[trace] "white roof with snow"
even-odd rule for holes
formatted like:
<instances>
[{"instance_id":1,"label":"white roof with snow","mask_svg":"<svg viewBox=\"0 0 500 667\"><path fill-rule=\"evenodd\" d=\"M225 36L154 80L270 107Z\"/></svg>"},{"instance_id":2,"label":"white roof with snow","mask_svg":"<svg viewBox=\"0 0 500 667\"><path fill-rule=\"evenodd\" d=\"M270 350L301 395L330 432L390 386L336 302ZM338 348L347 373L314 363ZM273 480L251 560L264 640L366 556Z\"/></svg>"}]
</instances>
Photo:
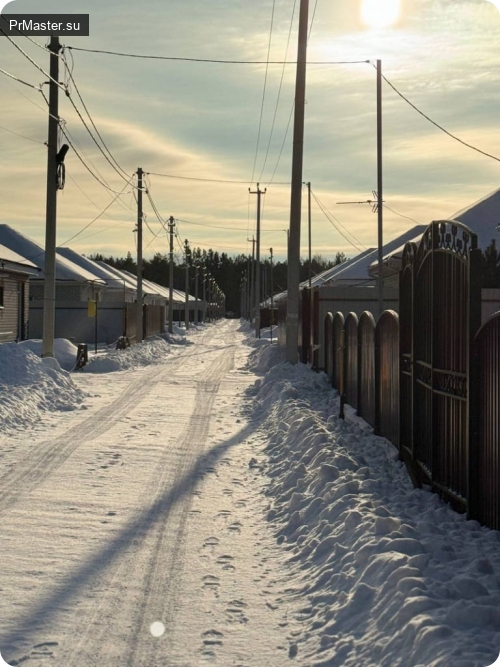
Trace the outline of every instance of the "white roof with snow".
<instances>
[{"instance_id":1,"label":"white roof with snow","mask_svg":"<svg viewBox=\"0 0 500 667\"><path fill-rule=\"evenodd\" d=\"M105 282L108 287L124 289L124 288L135 291L137 289L126 284L124 286L124 281L115 274L106 266L101 265L95 261L88 258L80 254L69 248L63 247L58 247L56 250L57 254L72 262Z\"/></svg>"},{"instance_id":2,"label":"white roof with snow","mask_svg":"<svg viewBox=\"0 0 500 667\"><path fill-rule=\"evenodd\" d=\"M38 270L35 264L27 260L22 256L3 245L0 245L0 268L12 269L14 270L31 274L38 274Z\"/></svg>"},{"instance_id":3,"label":"white roof with snow","mask_svg":"<svg viewBox=\"0 0 500 667\"><path fill-rule=\"evenodd\" d=\"M34 279L44 279L45 250L35 242L30 239L8 225L4 224L0 224L0 244L6 247L26 260L32 263L42 271ZM78 283L89 282L104 284L104 281L89 272L63 257L56 254L56 279L60 281L70 281Z\"/></svg>"}]
</instances>

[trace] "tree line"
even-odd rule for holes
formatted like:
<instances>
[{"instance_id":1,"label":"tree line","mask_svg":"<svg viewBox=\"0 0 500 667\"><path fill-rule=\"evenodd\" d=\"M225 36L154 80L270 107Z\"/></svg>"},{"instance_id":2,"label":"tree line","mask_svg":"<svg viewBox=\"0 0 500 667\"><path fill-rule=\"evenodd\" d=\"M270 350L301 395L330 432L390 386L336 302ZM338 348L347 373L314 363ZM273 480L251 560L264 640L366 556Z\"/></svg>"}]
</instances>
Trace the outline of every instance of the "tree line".
<instances>
[{"instance_id":1,"label":"tree line","mask_svg":"<svg viewBox=\"0 0 500 667\"><path fill-rule=\"evenodd\" d=\"M241 284L249 269L252 257L245 254L231 256L224 252L188 247L190 270L190 293L194 295L194 284L195 276L194 265L204 266L214 279L226 296L226 310L240 314L240 306ZM270 258L261 258L261 280L262 300L270 296L272 290L274 294L287 290L287 261L273 262L273 283L271 287ZM168 288L169 266L169 254L156 253L152 258L143 260L143 278ZM90 255L90 259L103 261L120 270L126 270L137 276L137 263L129 251L126 257L104 256L100 254ZM313 276L348 260L344 253L338 252L334 260L327 260L319 254L313 256L310 264ZM174 288L185 291L185 262L174 257ZM300 269L300 281L306 280L309 276L309 260L301 260ZM199 292L201 298L201 275L200 274Z\"/></svg>"}]
</instances>

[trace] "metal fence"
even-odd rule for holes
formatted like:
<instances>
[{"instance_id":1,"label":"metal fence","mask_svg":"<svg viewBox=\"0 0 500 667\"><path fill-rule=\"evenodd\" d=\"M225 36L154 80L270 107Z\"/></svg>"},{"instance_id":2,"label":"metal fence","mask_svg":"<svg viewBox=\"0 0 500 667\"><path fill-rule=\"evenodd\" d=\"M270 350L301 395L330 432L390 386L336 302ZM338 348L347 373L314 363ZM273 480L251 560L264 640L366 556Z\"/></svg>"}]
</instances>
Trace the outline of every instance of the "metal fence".
<instances>
[{"instance_id":1,"label":"metal fence","mask_svg":"<svg viewBox=\"0 0 500 667\"><path fill-rule=\"evenodd\" d=\"M500 449L499 445L500 435L500 313L497 313L480 329L475 338L472 347L471 386L471 411L470 434L471 439L470 458L470 490L469 515L496 530L500 530Z\"/></svg>"},{"instance_id":2,"label":"metal fence","mask_svg":"<svg viewBox=\"0 0 500 667\"><path fill-rule=\"evenodd\" d=\"M359 318L350 312L344 321L342 313L328 314L324 332L328 342L328 372L333 384L350 404L374 427L375 432L386 437L397 446L415 481L428 484L453 506L493 528L500 530L500 311L479 330L480 316L479 252L476 238L467 227L453 221L441 221L430 224L418 245L408 243L403 254L403 267L400 276L400 314L386 310L375 324L372 314L365 312Z\"/></svg>"},{"instance_id":3,"label":"metal fence","mask_svg":"<svg viewBox=\"0 0 500 667\"><path fill-rule=\"evenodd\" d=\"M356 409L358 406L358 318L356 314L351 312L347 316L345 320L344 331L344 343L345 347L344 360L344 392L346 402Z\"/></svg>"},{"instance_id":4,"label":"metal fence","mask_svg":"<svg viewBox=\"0 0 500 667\"><path fill-rule=\"evenodd\" d=\"M358 399L357 403L358 413L361 416L371 425L375 427L376 421L375 414L376 410L375 391L375 323L373 315L366 311L361 314L358 325Z\"/></svg>"},{"instance_id":5,"label":"metal fence","mask_svg":"<svg viewBox=\"0 0 500 667\"><path fill-rule=\"evenodd\" d=\"M388 310L383 312L378 321L375 330L375 379L376 394L375 419L375 432L385 437L399 447L400 439L400 368L399 339L400 331L398 314L394 311Z\"/></svg>"}]
</instances>

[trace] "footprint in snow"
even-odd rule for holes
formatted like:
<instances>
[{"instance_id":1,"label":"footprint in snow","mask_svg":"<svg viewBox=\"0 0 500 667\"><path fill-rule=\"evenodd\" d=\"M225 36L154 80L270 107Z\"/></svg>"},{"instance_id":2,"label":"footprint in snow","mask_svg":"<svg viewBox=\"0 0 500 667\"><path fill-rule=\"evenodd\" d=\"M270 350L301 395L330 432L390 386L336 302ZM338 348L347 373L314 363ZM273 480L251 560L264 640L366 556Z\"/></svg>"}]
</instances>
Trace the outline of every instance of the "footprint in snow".
<instances>
[{"instance_id":1,"label":"footprint in snow","mask_svg":"<svg viewBox=\"0 0 500 667\"><path fill-rule=\"evenodd\" d=\"M206 547L212 547L218 545L220 540L216 537L209 537L204 541L203 545L204 549Z\"/></svg>"},{"instance_id":2,"label":"footprint in snow","mask_svg":"<svg viewBox=\"0 0 500 667\"><path fill-rule=\"evenodd\" d=\"M210 646L217 645L221 646L222 644L223 633L216 630L209 630L201 634L204 646Z\"/></svg>"}]
</instances>

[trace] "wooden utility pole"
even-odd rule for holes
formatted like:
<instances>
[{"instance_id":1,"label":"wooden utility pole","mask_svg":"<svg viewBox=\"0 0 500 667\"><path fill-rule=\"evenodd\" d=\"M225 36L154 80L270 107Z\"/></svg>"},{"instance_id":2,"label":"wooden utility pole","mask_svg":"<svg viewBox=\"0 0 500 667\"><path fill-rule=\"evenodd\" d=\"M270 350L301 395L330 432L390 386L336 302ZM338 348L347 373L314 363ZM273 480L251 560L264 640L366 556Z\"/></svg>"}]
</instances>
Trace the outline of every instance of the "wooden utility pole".
<instances>
[{"instance_id":1,"label":"wooden utility pole","mask_svg":"<svg viewBox=\"0 0 500 667\"><path fill-rule=\"evenodd\" d=\"M288 254L287 307L286 330L286 359L289 363L296 364L298 359L299 292L300 276L300 243L301 221L302 187L303 155L305 103L308 10L309 0L300 0L299 28L294 112L294 128L291 185L290 227Z\"/></svg>"},{"instance_id":2,"label":"wooden utility pole","mask_svg":"<svg viewBox=\"0 0 500 667\"><path fill-rule=\"evenodd\" d=\"M377 187L378 209L377 207L378 219L378 302L379 318L383 311L383 302L384 298L383 293L383 183L382 160L382 67L381 60L377 60Z\"/></svg>"},{"instance_id":3,"label":"wooden utility pole","mask_svg":"<svg viewBox=\"0 0 500 667\"><path fill-rule=\"evenodd\" d=\"M261 215L261 196L266 193L267 189L260 190L259 183L257 183L257 189L254 193L249 189L250 194L257 194L257 227L256 250L255 286L255 334L256 338L260 338L260 269L260 249Z\"/></svg>"},{"instance_id":4,"label":"wooden utility pole","mask_svg":"<svg viewBox=\"0 0 500 667\"><path fill-rule=\"evenodd\" d=\"M173 269L174 241L174 232L175 224L173 216L170 216L168 225L170 238L169 270L169 298L168 321L168 329L169 333L173 333L173 277L174 273Z\"/></svg>"},{"instance_id":5,"label":"wooden utility pole","mask_svg":"<svg viewBox=\"0 0 500 667\"><path fill-rule=\"evenodd\" d=\"M186 238L185 243L185 327L186 331L189 330L189 274L189 262L190 252L188 240Z\"/></svg>"},{"instance_id":6,"label":"wooden utility pole","mask_svg":"<svg viewBox=\"0 0 500 667\"><path fill-rule=\"evenodd\" d=\"M195 269L195 308L194 323L197 324L199 323L199 314L198 291L199 268L196 258L195 260L195 265L194 263Z\"/></svg>"},{"instance_id":7,"label":"wooden utility pole","mask_svg":"<svg viewBox=\"0 0 500 667\"><path fill-rule=\"evenodd\" d=\"M60 45L58 36L51 36L49 48L50 52L49 108L48 131L47 160L46 226L44 272L43 338L42 357L54 357L55 318L56 278L56 239L58 178L57 173L57 139L59 123L58 108L58 99L59 55Z\"/></svg>"},{"instance_id":8,"label":"wooden utility pole","mask_svg":"<svg viewBox=\"0 0 500 667\"><path fill-rule=\"evenodd\" d=\"M252 322L252 317L254 308L255 298L255 239L252 235L252 239L246 239L252 242L252 258L250 266L250 272L249 295L249 319L250 325Z\"/></svg>"},{"instance_id":9,"label":"wooden utility pole","mask_svg":"<svg viewBox=\"0 0 500 667\"><path fill-rule=\"evenodd\" d=\"M312 223L311 200L311 183L307 181L308 195L308 248L309 270L309 294L310 316L309 336L308 346L309 356L308 361L312 363L313 359L313 345L312 334L313 328L312 324L314 315L314 307L312 293Z\"/></svg>"},{"instance_id":10,"label":"wooden utility pole","mask_svg":"<svg viewBox=\"0 0 500 667\"><path fill-rule=\"evenodd\" d=\"M142 342L144 333L143 330L143 290L142 286L143 254L143 231L142 227L143 219L142 201L143 185L143 170L139 167L137 171L138 184L137 201L138 208L137 221L137 295L136 328L136 339L138 343Z\"/></svg>"},{"instance_id":11,"label":"wooden utility pole","mask_svg":"<svg viewBox=\"0 0 500 667\"><path fill-rule=\"evenodd\" d=\"M270 289L270 302L271 306L270 315L270 338L271 344L273 339L273 308L274 304L273 297L273 249L271 246L270 251L270 284L271 282Z\"/></svg>"},{"instance_id":12,"label":"wooden utility pole","mask_svg":"<svg viewBox=\"0 0 500 667\"><path fill-rule=\"evenodd\" d=\"M312 287L312 235L311 212L311 182L306 183L308 190L308 248L309 270L309 291Z\"/></svg>"},{"instance_id":13,"label":"wooden utility pole","mask_svg":"<svg viewBox=\"0 0 500 667\"><path fill-rule=\"evenodd\" d=\"M202 318L203 324L205 324L206 318L206 309L207 311L206 304L206 269L205 265L203 265L202 270L202 298L203 296Z\"/></svg>"}]
</instances>

